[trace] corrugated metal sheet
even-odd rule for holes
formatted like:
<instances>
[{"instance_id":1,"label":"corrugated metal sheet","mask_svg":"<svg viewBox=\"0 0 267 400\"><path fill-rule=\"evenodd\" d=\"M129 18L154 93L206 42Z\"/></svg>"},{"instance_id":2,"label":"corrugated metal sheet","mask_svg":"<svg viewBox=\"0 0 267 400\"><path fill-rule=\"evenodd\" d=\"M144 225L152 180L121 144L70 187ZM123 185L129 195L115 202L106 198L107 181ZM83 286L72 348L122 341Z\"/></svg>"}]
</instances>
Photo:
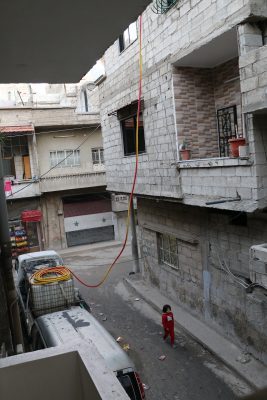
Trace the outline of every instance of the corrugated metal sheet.
<instances>
[{"instance_id":1,"label":"corrugated metal sheet","mask_svg":"<svg viewBox=\"0 0 267 400\"><path fill-rule=\"evenodd\" d=\"M110 212L111 210L111 200L109 199L99 199L95 200L90 200L70 203L66 203L63 205L64 209L64 218L71 217L85 215L97 214L98 213Z\"/></svg>"},{"instance_id":2,"label":"corrugated metal sheet","mask_svg":"<svg viewBox=\"0 0 267 400\"><path fill-rule=\"evenodd\" d=\"M0 133L7 134L25 133L33 133L34 131L34 130L32 125L26 125L22 126L4 126L0 127Z\"/></svg>"}]
</instances>

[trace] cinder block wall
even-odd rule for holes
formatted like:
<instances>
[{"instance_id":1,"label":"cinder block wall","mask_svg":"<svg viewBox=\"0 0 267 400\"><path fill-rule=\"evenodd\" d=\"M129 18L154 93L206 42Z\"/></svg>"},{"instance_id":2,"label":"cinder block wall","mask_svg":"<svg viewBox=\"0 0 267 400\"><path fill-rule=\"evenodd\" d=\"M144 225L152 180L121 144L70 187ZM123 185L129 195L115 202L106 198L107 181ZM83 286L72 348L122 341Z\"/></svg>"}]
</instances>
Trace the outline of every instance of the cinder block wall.
<instances>
[{"instance_id":1,"label":"cinder block wall","mask_svg":"<svg viewBox=\"0 0 267 400\"><path fill-rule=\"evenodd\" d=\"M263 239L267 234L267 225L261 222L267 218L263 214L257 215L247 215L247 224L236 225L236 215L228 212L189 207L177 204L140 199L138 200L139 242L143 260L142 273L145 279L155 286L175 302L182 305L195 315L210 324L239 345L245 350L249 351L267 364L267 311L266 296L258 289L249 295L240 284L230 276L223 264L228 266L238 276L249 279L249 250L252 245L262 243ZM174 236L178 238L179 267L178 271L159 264L157 232L172 231ZM197 239L198 244L192 244L192 239Z\"/></svg>"},{"instance_id":2,"label":"cinder block wall","mask_svg":"<svg viewBox=\"0 0 267 400\"><path fill-rule=\"evenodd\" d=\"M172 65L185 55L200 47L243 21L254 13L261 15L263 2L255 7L254 1L248 0L227 0L223 1L199 0L193 1L186 0L178 2L168 13L162 15L155 15L149 6L143 13L143 95L145 107L144 114L144 124L146 148L146 153L140 156L139 169L139 176L136 189L137 193L155 196L174 197L181 197L179 182L179 175L173 165L176 161L177 154L172 82ZM101 122L106 159L107 183L108 190L119 192L130 192L134 167L134 157L124 157L121 131L119 122L113 112L137 99L138 93L138 41L134 42L120 54L117 40L104 54L106 78L99 86ZM202 125L198 124L201 135L204 131L212 137L211 145L208 150L202 149L199 155L194 148L194 157L204 156L216 153L215 144L215 122L210 126L202 121ZM203 121L207 116L207 112L200 102L199 106ZM228 98L232 91L227 89L232 86L228 83L222 96ZM193 120L188 129L196 126L198 122ZM216 88L218 100L221 96L220 89ZM210 110L210 104L207 93L205 99ZM200 136L198 145L203 144L203 140ZM200 91L202 95L204 88L204 81Z\"/></svg>"}]
</instances>

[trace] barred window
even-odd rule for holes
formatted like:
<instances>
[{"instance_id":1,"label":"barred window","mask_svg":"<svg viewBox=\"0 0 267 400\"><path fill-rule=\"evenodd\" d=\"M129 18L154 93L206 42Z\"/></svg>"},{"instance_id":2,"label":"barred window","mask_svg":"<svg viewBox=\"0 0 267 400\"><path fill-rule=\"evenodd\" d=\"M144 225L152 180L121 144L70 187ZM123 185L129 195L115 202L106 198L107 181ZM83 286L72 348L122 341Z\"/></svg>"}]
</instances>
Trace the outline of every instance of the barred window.
<instances>
[{"instance_id":1,"label":"barred window","mask_svg":"<svg viewBox=\"0 0 267 400\"><path fill-rule=\"evenodd\" d=\"M177 270L179 269L178 248L178 242L176 237L170 235L164 234L160 234L159 232L158 236L159 254L159 262L172 268Z\"/></svg>"},{"instance_id":2,"label":"barred window","mask_svg":"<svg viewBox=\"0 0 267 400\"><path fill-rule=\"evenodd\" d=\"M92 160L94 165L104 164L104 149L102 148L95 148L93 149L92 150Z\"/></svg>"},{"instance_id":3,"label":"barred window","mask_svg":"<svg viewBox=\"0 0 267 400\"><path fill-rule=\"evenodd\" d=\"M61 150L59 151L54 151L50 152L50 166L53 167L66 167L79 166L80 164L80 150Z\"/></svg>"}]
</instances>

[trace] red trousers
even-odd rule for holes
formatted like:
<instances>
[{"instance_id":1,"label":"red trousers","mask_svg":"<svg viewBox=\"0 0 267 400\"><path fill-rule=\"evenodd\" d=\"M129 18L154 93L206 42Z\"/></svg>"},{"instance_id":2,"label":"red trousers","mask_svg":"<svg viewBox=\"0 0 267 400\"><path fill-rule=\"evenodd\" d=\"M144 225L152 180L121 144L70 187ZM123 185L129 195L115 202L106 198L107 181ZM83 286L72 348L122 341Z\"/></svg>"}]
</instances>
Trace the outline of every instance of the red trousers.
<instances>
[{"instance_id":1,"label":"red trousers","mask_svg":"<svg viewBox=\"0 0 267 400\"><path fill-rule=\"evenodd\" d=\"M168 329L164 328L164 335L163 339L166 340L166 339L170 334L171 344L173 347L174 343L174 328L172 328Z\"/></svg>"}]
</instances>

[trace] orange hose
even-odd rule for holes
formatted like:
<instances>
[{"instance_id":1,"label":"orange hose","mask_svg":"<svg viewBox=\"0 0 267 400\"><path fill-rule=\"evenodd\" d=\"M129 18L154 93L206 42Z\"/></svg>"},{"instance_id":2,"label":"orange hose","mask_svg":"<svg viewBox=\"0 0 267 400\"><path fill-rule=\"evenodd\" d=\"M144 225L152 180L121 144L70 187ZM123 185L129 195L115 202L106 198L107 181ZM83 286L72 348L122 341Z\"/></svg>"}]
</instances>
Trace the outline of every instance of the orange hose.
<instances>
[{"instance_id":1,"label":"orange hose","mask_svg":"<svg viewBox=\"0 0 267 400\"><path fill-rule=\"evenodd\" d=\"M136 133L135 132L136 139L136 149L135 168L134 177L131 191L129 200L128 209L126 231L125 238L121 249L116 257L112 263L107 270L100 282L94 285L87 284L76 275L73 271L69 270L74 277L83 285L89 288L96 288L102 285L105 281L116 263L121 256L126 246L127 242L129 229L130 219L130 215L131 207L133 207L133 198L137 177L138 170L139 152L139 145L138 141L139 127L141 107L142 85L142 15L140 15L139 22L139 73L138 96L138 103L137 114Z\"/></svg>"}]
</instances>

